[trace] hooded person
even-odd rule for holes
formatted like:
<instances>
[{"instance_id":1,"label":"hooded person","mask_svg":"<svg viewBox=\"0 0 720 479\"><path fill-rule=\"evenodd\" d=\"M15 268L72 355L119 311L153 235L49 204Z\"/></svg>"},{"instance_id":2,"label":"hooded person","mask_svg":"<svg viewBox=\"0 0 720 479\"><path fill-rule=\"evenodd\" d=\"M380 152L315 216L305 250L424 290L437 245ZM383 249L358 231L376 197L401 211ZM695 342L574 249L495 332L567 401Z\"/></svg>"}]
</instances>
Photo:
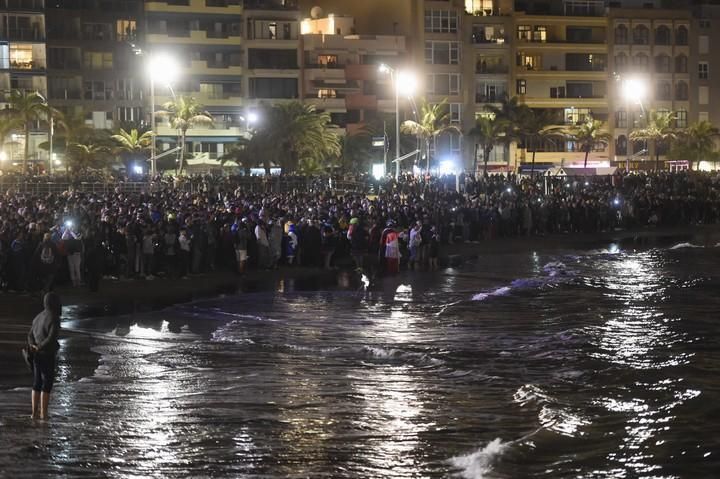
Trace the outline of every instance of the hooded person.
<instances>
[{"instance_id":1,"label":"hooded person","mask_svg":"<svg viewBox=\"0 0 720 479\"><path fill-rule=\"evenodd\" d=\"M34 318L27 339L30 350L34 353L33 364L33 372L34 378L32 390L32 419L48 419L48 405L55 378L55 372L56 358L59 347L58 339L60 328L60 320L62 307L60 297L52 291L44 295L44 310Z\"/></svg>"}]
</instances>

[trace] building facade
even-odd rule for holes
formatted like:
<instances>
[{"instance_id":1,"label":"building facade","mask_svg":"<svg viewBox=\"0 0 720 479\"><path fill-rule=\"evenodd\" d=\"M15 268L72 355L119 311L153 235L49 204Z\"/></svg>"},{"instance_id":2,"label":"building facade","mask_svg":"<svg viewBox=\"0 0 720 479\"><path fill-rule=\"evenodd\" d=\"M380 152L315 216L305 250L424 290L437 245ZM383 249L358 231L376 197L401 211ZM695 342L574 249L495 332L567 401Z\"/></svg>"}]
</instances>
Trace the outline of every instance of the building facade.
<instances>
[{"instance_id":1,"label":"building facade","mask_svg":"<svg viewBox=\"0 0 720 479\"><path fill-rule=\"evenodd\" d=\"M36 91L47 97L47 72L45 10L44 0L0 0L0 89L4 92L11 90ZM2 162L17 163L22 162L26 143L29 142L30 162L48 161L48 153L39 148L39 144L47 140L47 135L38 124L30 130L30 137L26 138L18 132L5 139L4 151L0 152Z\"/></svg>"},{"instance_id":2,"label":"building facade","mask_svg":"<svg viewBox=\"0 0 720 479\"><path fill-rule=\"evenodd\" d=\"M50 105L71 117L83 117L86 125L101 129L113 129L123 125L142 122L144 80L140 71L140 63L134 52L134 46L142 40L139 25L143 13L142 2L130 0L104 0L66 1L55 0L48 3L46 11L47 31L48 81L48 100Z\"/></svg>"}]
</instances>

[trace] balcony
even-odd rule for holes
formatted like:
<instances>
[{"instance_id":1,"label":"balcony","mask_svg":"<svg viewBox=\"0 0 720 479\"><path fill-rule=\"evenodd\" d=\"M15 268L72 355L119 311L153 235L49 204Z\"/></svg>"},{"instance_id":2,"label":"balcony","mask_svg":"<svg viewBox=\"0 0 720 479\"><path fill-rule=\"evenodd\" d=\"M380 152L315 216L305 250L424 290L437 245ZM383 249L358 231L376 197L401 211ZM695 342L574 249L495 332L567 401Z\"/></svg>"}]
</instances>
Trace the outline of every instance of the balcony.
<instances>
[{"instance_id":1,"label":"balcony","mask_svg":"<svg viewBox=\"0 0 720 479\"><path fill-rule=\"evenodd\" d=\"M43 11L45 8L45 0L0 0L0 9L4 8L6 9L18 11Z\"/></svg>"},{"instance_id":2,"label":"balcony","mask_svg":"<svg viewBox=\"0 0 720 479\"><path fill-rule=\"evenodd\" d=\"M145 4L145 10L149 13L184 13L207 14L235 14L240 15L243 11L243 7L240 3L236 5L229 2L214 0L168 0L166 1L147 1Z\"/></svg>"},{"instance_id":3,"label":"balcony","mask_svg":"<svg viewBox=\"0 0 720 479\"><path fill-rule=\"evenodd\" d=\"M506 94L505 92L499 92L492 94L483 94L477 93L475 96L475 102L479 104L488 103L498 103L502 101Z\"/></svg>"},{"instance_id":4,"label":"balcony","mask_svg":"<svg viewBox=\"0 0 720 479\"><path fill-rule=\"evenodd\" d=\"M238 65L232 65L228 62L206 61L200 60L198 61L192 61L187 69L188 74L203 75L235 75L240 76L243 72L242 66Z\"/></svg>"},{"instance_id":5,"label":"balcony","mask_svg":"<svg viewBox=\"0 0 720 479\"><path fill-rule=\"evenodd\" d=\"M14 59L0 58L0 64L4 68L8 68L12 70L29 71L40 71L46 69L46 62L45 58L34 58L30 60L18 59Z\"/></svg>"},{"instance_id":6,"label":"balcony","mask_svg":"<svg viewBox=\"0 0 720 479\"><path fill-rule=\"evenodd\" d=\"M2 33L2 37L12 41L41 42L45 42L45 37L44 33L39 26L36 28L12 28Z\"/></svg>"},{"instance_id":7,"label":"balcony","mask_svg":"<svg viewBox=\"0 0 720 479\"><path fill-rule=\"evenodd\" d=\"M501 36L489 38L479 35L471 35L471 43L478 45L496 45L503 46L508 44L509 38L505 36Z\"/></svg>"},{"instance_id":8,"label":"balcony","mask_svg":"<svg viewBox=\"0 0 720 479\"><path fill-rule=\"evenodd\" d=\"M229 36L221 38L212 37L213 32L190 30L185 31L175 31L163 33L150 33L146 35L148 43L192 44L211 45L240 45L242 41L242 37L238 36Z\"/></svg>"},{"instance_id":9,"label":"balcony","mask_svg":"<svg viewBox=\"0 0 720 479\"><path fill-rule=\"evenodd\" d=\"M244 0L244 6L246 10L267 10L296 11L299 9L297 0Z\"/></svg>"},{"instance_id":10,"label":"balcony","mask_svg":"<svg viewBox=\"0 0 720 479\"><path fill-rule=\"evenodd\" d=\"M49 94L51 100L81 100L81 92L79 88L77 89L54 89L50 90L50 96Z\"/></svg>"},{"instance_id":11,"label":"balcony","mask_svg":"<svg viewBox=\"0 0 720 479\"><path fill-rule=\"evenodd\" d=\"M558 16L587 17L604 17L606 13L606 9L603 0L564 0L563 2L549 3L537 3L528 5L523 13L527 15Z\"/></svg>"},{"instance_id":12,"label":"balcony","mask_svg":"<svg viewBox=\"0 0 720 479\"><path fill-rule=\"evenodd\" d=\"M509 66L504 64L485 64L482 62L477 62L475 72L478 74L505 74L509 73Z\"/></svg>"}]
</instances>

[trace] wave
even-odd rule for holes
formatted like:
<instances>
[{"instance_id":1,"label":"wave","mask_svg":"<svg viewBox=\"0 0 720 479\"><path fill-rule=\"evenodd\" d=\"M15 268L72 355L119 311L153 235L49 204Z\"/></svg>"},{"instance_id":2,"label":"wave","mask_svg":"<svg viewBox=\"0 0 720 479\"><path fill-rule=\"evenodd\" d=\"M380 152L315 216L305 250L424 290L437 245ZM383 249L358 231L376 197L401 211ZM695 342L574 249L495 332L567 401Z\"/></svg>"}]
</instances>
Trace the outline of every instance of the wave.
<instances>
[{"instance_id":1,"label":"wave","mask_svg":"<svg viewBox=\"0 0 720 479\"><path fill-rule=\"evenodd\" d=\"M515 279L508 285L499 287L492 290L474 294L471 299L473 301L484 301L491 298L505 296L517 290L540 289L547 286L551 286L567 280L572 277L574 273L562 262L551 262L544 265L542 269L544 275L539 277Z\"/></svg>"},{"instance_id":2,"label":"wave","mask_svg":"<svg viewBox=\"0 0 720 479\"><path fill-rule=\"evenodd\" d=\"M525 384L516 391L513 396L513 400L523 406L532 403L546 403L550 402L550 396L541 388L533 384Z\"/></svg>"},{"instance_id":3,"label":"wave","mask_svg":"<svg viewBox=\"0 0 720 479\"><path fill-rule=\"evenodd\" d=\"M680 243L673 246L668 249L672 250L690 248L704 248L704 246L698 245L693 244L688 242L683 242L685 243Z\"/></svg>"},{"instance_id":4,"label":"wave","mask_svg":"<svg viewBox=\"0 0 720 479\"><path fill-rule=\"evenodd\" d=\"M449 459L448 463L455 468L459 470L457 476L467 479L481 479L485 477L490 473L495 462L506 450L509 443L503 443L499 437L484 446L479 448L470 454L458 456Z\"/></svg>"}]
</instances>

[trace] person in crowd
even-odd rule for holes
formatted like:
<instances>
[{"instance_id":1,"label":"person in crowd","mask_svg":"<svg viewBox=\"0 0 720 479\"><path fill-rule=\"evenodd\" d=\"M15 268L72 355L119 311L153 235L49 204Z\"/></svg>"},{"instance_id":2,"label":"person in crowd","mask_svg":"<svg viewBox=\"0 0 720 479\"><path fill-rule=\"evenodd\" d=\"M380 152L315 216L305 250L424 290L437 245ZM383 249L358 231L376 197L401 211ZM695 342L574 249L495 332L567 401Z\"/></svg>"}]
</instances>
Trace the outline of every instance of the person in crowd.
<instances>
[{"instance_id":1,"label":"person in crowd","mask_svg":"<svg viewBox=\"0 0 720 479\"><path fill-rule=\"evenodd\" d=\"M238 221L233 225L234 231L234 248L237 265L237 272L242 275L246 270L248 258L248 247L250 236L247 225L247 221L244 218L242 221Z\"/></svg>"},{"instance_id":2,"label":"person in crowd","mask_svg":"<svg viewBox=\"0 0 720 479\"><path fill-rule=\"evenodd\" d=\"M187 278L188 272L189 274L191 249L192 242L187 230L184 227L180 232L178 239L179 249L178 247L179 266L180 264L179 273L180 278Z\"/></svg>"},{"instance_id":3,"label":"person in crowd","mask_svg":"<svg viewBox=\"0 0 720 479\"><path fill-rule=\"evenodd\" d=\"M254 234L257 244L257 267L260 269L266 269L270 267L270 246L265 223L260 219L255 227Z\"/></svg>"},{"instance_id":4,"label":"person in crowd","mask_svg":"<svg viewBox=\"0 0 720 479\"><path fill-rule=\"evenodd\" d=\"M321 251L323 258L323 265L324 269L331 269L333 256L335 253L337 245L337 240L332 226L328 225L324 225L322 229Z\"/></svg>"},{"instance_id":5,"label":"person in crowd","mask_svg":"<svg viewBox=\"0 0 720 479\"><path fill-rule=\"evenodd\" d=\"M43 240L38 246L35 253L35 261L37 274L41 289L43 295L53 290L59 262L59 254L57 246L52 240L52 236L49 232L44 234Z\"/></svg>"},{"instance_id":6,"label":"person in crowd","mask_svg":"<svg viewBox=\"0 0 720 479\"><path fill-rule=\"evenodd\" d=\"M397 232L395 229L395 221L391 220L387 222L387 227L383 230L380 241L380 247L379 251L382 259L381 264L383 268L383 272L388 275L394 275L399 272L400 260L400 252L399 237Z\"/></svg>"},{"instance_id":7,"label":"person in crowd","mask_svg":"<svg viewBox=\"0 0 720 479\"><path fill-rule=\"evenodd\" d=\"M33 357L33 382L31 402L32 413L31 418L46 420L50 417L48 411L50 396L55 380L56 358L59 347L58 339L60 330L61 305L60 296L50 291L43 297L44 310L34 318L27 338L27 342Z\"/></svg>"},{"instance_id":8,"label":"person in crowd","mask_svg":"<svg viewBox=\"0 0 720 479\"><path fill-rule=\"evenodd\" d=\"M293 265L297 254L298 246L299 241L296 232L296 226L294 223L290 222L288 226L286 253L286 259L288 265Z\"/></svg>"},{"instance_id":9,"label":"person in crowd","mask_svg":"<svg viewBox=\"0 0 720 479\"><path fill-rule=\"evenodd\" d=\"M0 195L0 287L17 291L36 291L64 281L66 267L72 284L89 283L91 256L102 271L130 278L140 274L164 272L169 275L211 271L220 257L227 266L245 250L244 261L237 261L237 271L255 267L266 268L282 261L317 268L326 266L327 252L332 249L331 264L368 268L370 276L378 260L393 259L394 247L388 249L389 221L397 238L397 251L407 248L415 269L433 268L431 252L452 241L475 242L503 237L573 233L598 233L619 228L664 227L720 223L720 173L686 172L619 173L609 177L563 178L520 177L513 175L464 175L458 183L453 175L416 177L403 174L398 181L360 177L341 194L326 186L334 181L287 175L267 181L245 177L214 177L206 175L183 178L153 177L151 187L141 192L125 193L121 184L102 193L84 192L79 186L61 195L30 194L11 190ZM52 283L38 246L47 243L47 232L54 247L57 270ZM17 181L47 183L46 176L19 176ZM288 226L284 235L274 231L275 220L282 229L283 220ZM101 249L91 251L90 237L95 236ZM155 236L152 254L146 231ZM334 232L329 237L324 230L329 227ZM182 242L176 234L184 229ZM327 239L334 238L329 249Z\"/></svg>"}]
</instances>

